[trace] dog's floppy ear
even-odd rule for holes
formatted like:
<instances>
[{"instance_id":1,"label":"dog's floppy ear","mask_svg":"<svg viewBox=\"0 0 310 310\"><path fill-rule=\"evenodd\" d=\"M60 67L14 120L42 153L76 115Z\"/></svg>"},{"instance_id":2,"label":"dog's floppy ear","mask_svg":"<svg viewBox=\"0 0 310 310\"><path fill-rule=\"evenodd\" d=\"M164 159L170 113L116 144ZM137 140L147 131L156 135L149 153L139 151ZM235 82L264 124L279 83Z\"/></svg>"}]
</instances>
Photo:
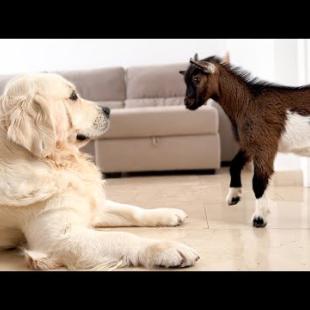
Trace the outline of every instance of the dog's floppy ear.
<instances>
[{"instance_id":1,"label":"dog's floppy ear","mask_svg":"<svg viewBox=\"0 0 310 310\"><path fill-rule=\"evenodd\" d=\"M45 157L51 154L54 150L56 146L56 139L55 126L48 107L48 103L44 97L36 93L33 97L7 97L6 100L16 100L13 104L13 109L9 117L9 124L7 133L8 139L25 148L36 156L39 157Z\"/></svg>"}]
</instances>

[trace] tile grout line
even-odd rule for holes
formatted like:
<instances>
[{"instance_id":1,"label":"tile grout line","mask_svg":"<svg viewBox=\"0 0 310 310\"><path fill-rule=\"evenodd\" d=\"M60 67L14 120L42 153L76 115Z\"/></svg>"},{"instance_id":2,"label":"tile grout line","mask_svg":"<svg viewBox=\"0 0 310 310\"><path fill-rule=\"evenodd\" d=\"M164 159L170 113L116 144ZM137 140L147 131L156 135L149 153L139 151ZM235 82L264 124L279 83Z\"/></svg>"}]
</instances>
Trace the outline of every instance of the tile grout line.
<instances>
[{"instance_id":1,"label":"tile grout line","mask_svg":"<svg viewBox=\"0 0 310 310\"><path fill-rule=\"evenodd\" d=\"M204 213L207 224L207 229L211 229L210 228L208 220L207 211L207 207L203 204Z\"/></svg>"}]
</instances>

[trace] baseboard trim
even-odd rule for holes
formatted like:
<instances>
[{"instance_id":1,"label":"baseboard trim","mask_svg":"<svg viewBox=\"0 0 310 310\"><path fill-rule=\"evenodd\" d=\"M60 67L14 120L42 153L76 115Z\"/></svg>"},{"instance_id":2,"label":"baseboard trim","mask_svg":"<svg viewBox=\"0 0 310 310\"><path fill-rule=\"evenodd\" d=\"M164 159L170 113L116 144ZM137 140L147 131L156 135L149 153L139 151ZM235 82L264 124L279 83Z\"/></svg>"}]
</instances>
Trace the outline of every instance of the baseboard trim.
<instances>
[{"instance_id":1,"label":"baseboard trim","mask_svg":"<svg viewBox=\"0 0 310 310\"><path fill-rule=\"evenodd\" d=\"M180 175L215 175L217 171L217 169L196 169L194 170L172 170L152 171L148 171L128 172L112 172L106 173L108 172L102 172L103 177L106 178L117 178L124 177L145 176L159 176Z\"/></svg>"}]
</instances>

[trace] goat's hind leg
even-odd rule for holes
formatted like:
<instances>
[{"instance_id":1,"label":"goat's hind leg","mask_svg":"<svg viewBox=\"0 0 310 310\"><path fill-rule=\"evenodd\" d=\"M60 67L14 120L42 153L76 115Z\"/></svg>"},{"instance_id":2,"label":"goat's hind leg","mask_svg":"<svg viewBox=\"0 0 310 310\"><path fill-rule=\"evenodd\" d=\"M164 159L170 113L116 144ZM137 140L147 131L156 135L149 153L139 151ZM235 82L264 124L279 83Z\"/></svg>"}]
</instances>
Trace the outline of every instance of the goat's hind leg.
<instances>
[{"instance_id":1,"label":"goat's hind leg","mask_svg":"<svg viewBox=\"0 0 310 310\"><path fill-rule=\"evenodd\" d=\"M270 212L267 204L267 200L265 199L264 194L268 186L269 180L273 173L273 164L274 156L266 157L258 156L254 161L254 174L252 182L253 189L255 196L256 200L255 211L252 218L252 222L253 226L258 228L267 226L267 217Z\"/></svg>"}]
</instances>

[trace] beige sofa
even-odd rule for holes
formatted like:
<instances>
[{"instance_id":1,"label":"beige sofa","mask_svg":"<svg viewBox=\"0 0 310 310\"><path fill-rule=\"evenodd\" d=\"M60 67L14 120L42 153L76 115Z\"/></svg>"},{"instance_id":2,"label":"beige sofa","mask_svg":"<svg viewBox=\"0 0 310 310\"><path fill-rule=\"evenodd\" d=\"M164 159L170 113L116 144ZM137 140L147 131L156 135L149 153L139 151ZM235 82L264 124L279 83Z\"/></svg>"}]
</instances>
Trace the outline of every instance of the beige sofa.
<instances>
[{"instance_id":1,"label":"beige sofa","mask_svg":"<svg viewBox=\"0 0 310 310\"><path fill-rule=\"evenodd\" d=\"M183 103L185 91L185 84L178 71L186 68L187 64L175 64L173 65L133 67L126 69L120 67L74 71L58 72L76 85L78 90L83 97L111 108L111 125L109 131L103 136L87 145L84 150L92 154L96 163L104 173L125 172L174 170L214 170L219 168L222 162L230 161L238 149L233 135L230 122L217 103L213 102L195 112L186 110ZM6 82L12 76L0 76L0 91L2 91Z\"/></svg>"}]
</instances>

